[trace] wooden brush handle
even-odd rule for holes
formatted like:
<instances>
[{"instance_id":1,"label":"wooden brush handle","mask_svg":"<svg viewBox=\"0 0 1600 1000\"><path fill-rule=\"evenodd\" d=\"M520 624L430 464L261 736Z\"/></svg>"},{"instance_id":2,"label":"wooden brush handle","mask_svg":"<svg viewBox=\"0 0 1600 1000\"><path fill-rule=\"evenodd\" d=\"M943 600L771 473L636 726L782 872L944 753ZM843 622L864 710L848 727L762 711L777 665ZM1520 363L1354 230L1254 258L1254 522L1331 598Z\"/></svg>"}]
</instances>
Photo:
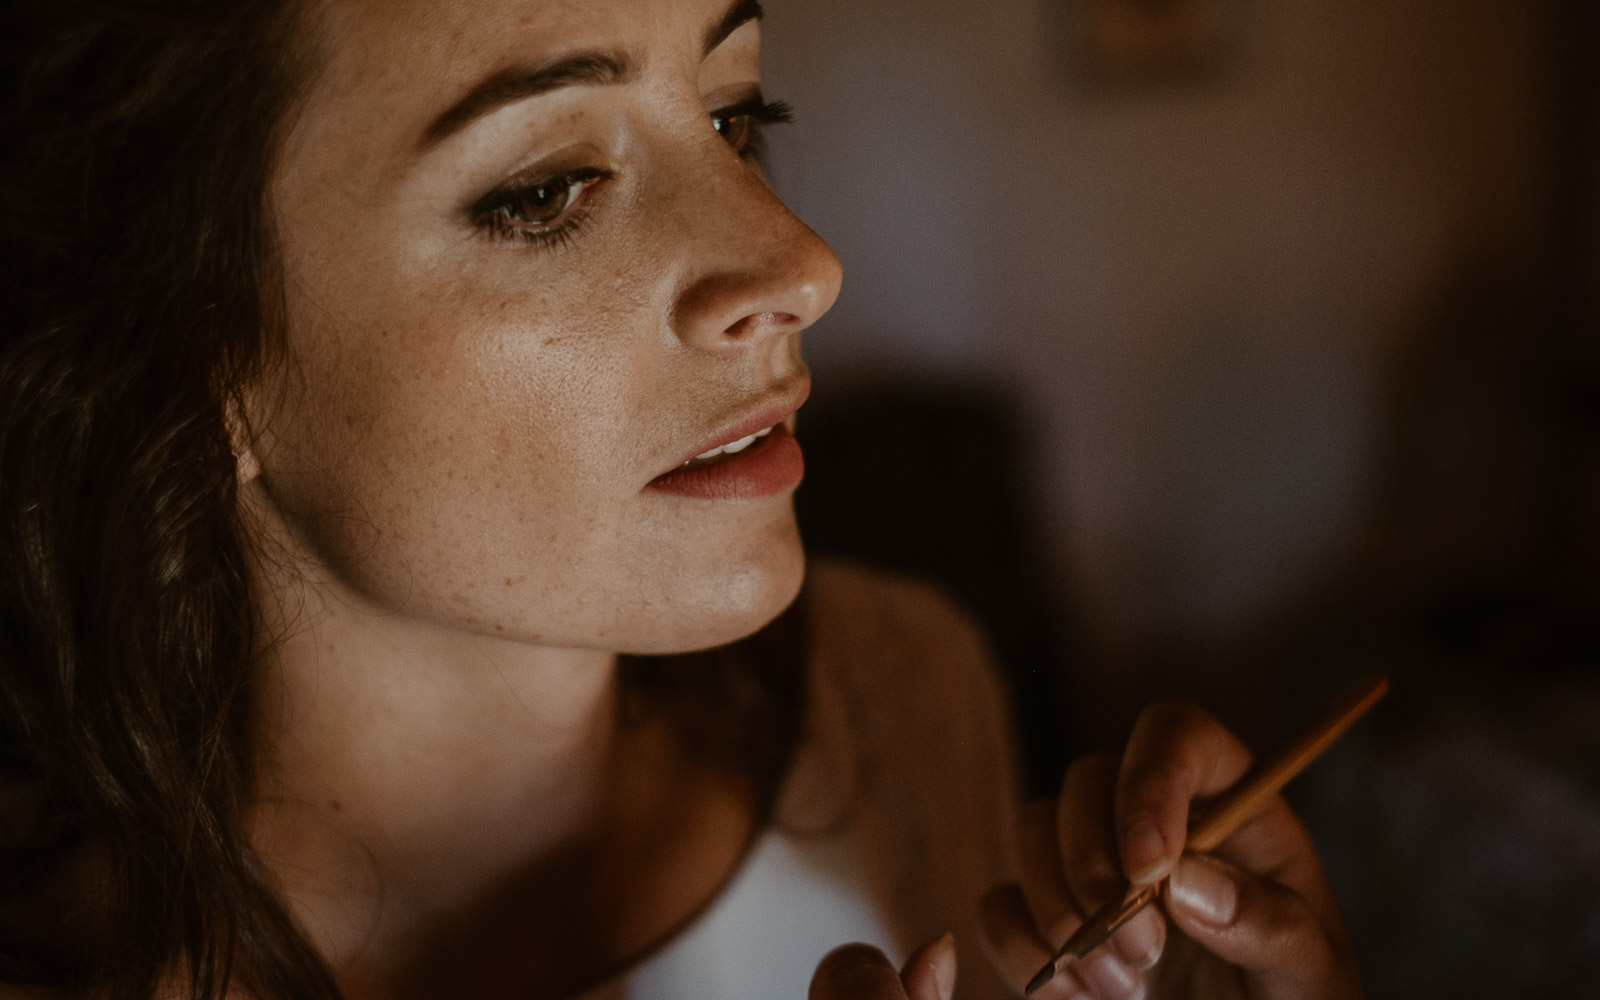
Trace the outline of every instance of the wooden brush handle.
<instances>
[{"instance_id":1,"label":"wooden brush handle","mask_svg":"<svg viewBox=\"0 0 1600 1000\"><path fill-rule=\"evenodd\" d=\"M1214 849L1258 810L1264 800L1278 792L1386 693L1388 680L1380 675L1370 674L1362 677L1328 712L1317 724L1268 766L1237 786L1215 804L1187 838L1186 850L1204 854Z\"/></svg>"}]
</instances>

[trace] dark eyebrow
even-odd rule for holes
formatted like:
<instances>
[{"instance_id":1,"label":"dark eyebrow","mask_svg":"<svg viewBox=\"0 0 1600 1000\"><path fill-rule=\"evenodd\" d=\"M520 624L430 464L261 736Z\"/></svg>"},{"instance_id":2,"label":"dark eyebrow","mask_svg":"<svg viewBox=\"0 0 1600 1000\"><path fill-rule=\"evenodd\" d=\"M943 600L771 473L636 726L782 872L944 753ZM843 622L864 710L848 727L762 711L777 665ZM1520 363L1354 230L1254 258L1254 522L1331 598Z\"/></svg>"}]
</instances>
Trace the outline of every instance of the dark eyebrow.
<instances>
[{"instance_id":1,"label":"dark eyebrow","mask_svg":"<svg viewBox=\"0 0 1600 1000\"><path fill-rule=\"evenodd\" d=\"M478 84L453 106L435 119L424 133L420 145L424 150L465 128L468 124L505 105L570 85L602 85L624 83L634 76L634 64L625 52L581 52L545 64L514 67L496 72ZM702 58L708 55L738 29L748 22L761 19L764 13L759 0L737 0L703 36Z\"/></svg>"},{"instance_id":2,"label":"dark eyebrow","mask_svg":"<svg viewBox=\"0 0 1600 1000\"><path fill-rule=\"evenodd\" d=\"M760 20L764 13L759 0L737 0L705 35L702 46L702 58L708 55L740 27L751 20Z\"/></svg>"},{"instance_id":3,"label":"dark eyebrow","mask_svg":"<svg viewBox=\"0 0 1600 1000\"><path fill-rule=\"evenodd\" d=\"M459 131L475 120L507 104L571 85L605 85L627 82L634 73L633 62L624 52L583 52L562 57L546 64L514 67L496 72L475 86L460 100L436 119L424 133L420 146L425 149Z\"/></svg>"}]
</instances>

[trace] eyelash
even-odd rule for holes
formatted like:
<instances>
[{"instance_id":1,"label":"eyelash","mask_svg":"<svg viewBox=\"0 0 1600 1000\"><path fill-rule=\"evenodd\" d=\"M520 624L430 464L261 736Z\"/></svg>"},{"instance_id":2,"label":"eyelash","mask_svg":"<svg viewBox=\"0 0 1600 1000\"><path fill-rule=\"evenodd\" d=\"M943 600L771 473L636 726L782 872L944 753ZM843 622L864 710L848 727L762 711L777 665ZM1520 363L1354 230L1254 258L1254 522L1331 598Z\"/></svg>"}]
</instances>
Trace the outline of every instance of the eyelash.
<instances>
[{"instance_id":1,"label":"eyelash","mask_svg":"<svg viewBox=\"0 0 1600 1000\"><path fill-rule=\"evenodd\" d=\"M516 180L487 194L472 206L470 213L474 226L495 238L520 240L535 246L554 246L571 240L579 231L589 212L587 193L594 185L613 176L610 171L593 168L582 168L561 174L526 180ZM547 190L567 193L570 199L555 219L548 223L517 220L518 208ZM572 195L573 189L581 185L581 189Z\"/></svg>"},{"instance_id":2,"label":"eyelash","mask_svg":"<svg viewBox=\"0 0 1600 1000\"><path fill-rule=\"evenodd\" d=\"M727 120L743 117L747 119L750 131L745 147L737 150L743 159L754 163L759 167L764 167L764 127L777 124L789 124L793 122L793 108L783 100L766 101L760 95L712 112L712 121Z\"/></svg>"},{"instance_id":3,"label":"eyelash","mask_svg":"<svg viewBox=\"0 0 1600 1000\"><path fill-rule=\"evenodd\" d=\"M595 168L582 168L560 174L511 182L487 194L471 206L469 212L473 226L494 238L516 240L532 246L546 248L566 245L580 233L590 211L588 190L613 176L612 172ZM735 150L741 158L761 169L765 147L763 131L767 125L790 123L793 119L792 109L786 102L755 97L711 112L713 123L745 118L748 131L743 148ZM578 185L583 185L550 223L519 222L515 214L519 205L537 197L539 193L553 190L569 192ZM714 125L721 135L723 129Z\"/></svg>"}]
</instances>

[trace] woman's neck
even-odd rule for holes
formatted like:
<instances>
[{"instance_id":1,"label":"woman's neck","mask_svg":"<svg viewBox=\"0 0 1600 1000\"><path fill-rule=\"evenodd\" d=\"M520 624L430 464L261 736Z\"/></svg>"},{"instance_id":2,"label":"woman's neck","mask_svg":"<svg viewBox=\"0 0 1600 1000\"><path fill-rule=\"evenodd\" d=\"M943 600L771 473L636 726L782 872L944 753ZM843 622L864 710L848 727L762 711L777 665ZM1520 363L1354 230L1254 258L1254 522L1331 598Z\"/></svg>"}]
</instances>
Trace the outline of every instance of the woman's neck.
<instances>
[{"instance_id":1,"label":"woman's neck","mask_svg":"<svg viewBox=\"0 0 1600 1000\"><path fill-rule=\"evenodd\" d=\"M338 969L362 970L390 965L393 952L412 949L432 925L472 910L513 876L539 884L541 862L554 866L549 878L569 878L578 858L606 835L616 786L616 657L610 653L542 647L456 632L395 614L369 610L331 585L302 583L286 594L281 580L265 602L262 681L255 687L258 803L251 815L250 837L315 943ZM271 612L272 607L297 609L293 616Z\"/></svg>"},{"instance_id":2,"label":"woman's neck","mask_svg":"<svg viewBox=\"0 0 1600 1000\"><path fill-rule=\"evenodd\" d=\"M262 598L261 680L251 692L256 714L257 797L248 836L316 948L329 960L348 997L385 999L440 996L566 997L611 974L690 919L730 878L754 835L758 820L755 791L736 768L718 768L686 751L675 720L663 715L619 726L617 657L610 653L554 648L467 634L368 608L333 585L286 584L282 578L257 586Z\"/></svg>"}]
</instances>

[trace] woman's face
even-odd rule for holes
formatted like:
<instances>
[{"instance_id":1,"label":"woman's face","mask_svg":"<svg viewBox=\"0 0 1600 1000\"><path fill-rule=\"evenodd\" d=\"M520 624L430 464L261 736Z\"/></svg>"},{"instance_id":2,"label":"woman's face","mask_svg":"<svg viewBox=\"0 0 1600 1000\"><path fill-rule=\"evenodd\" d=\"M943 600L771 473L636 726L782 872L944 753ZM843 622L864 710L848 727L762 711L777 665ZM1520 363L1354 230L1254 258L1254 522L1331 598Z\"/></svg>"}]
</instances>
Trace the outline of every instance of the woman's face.
<instances>
[{"instance_id":1,"label":"woman's face","mask_svg":"<svg viewBox=\"0 0 1600 1000\"><path fill-rule=\"evenodd\" d=\"M755 4L705 0L323 0L308 16L317 67L281 153L270 195L283 259L289 363L252 393L260 475L249 488L325 581L376 611L540 644L637 652L676 652L726 642L759 628L794 596L804 567L789 496L800 475L798 451L783 426L809 390L799 333L833 303L841 276L832 251L779 203L748 156L746 129L762 116ZM676 472L692 456L774 426L752 445Z\"/></svg>"}]
</instances>

